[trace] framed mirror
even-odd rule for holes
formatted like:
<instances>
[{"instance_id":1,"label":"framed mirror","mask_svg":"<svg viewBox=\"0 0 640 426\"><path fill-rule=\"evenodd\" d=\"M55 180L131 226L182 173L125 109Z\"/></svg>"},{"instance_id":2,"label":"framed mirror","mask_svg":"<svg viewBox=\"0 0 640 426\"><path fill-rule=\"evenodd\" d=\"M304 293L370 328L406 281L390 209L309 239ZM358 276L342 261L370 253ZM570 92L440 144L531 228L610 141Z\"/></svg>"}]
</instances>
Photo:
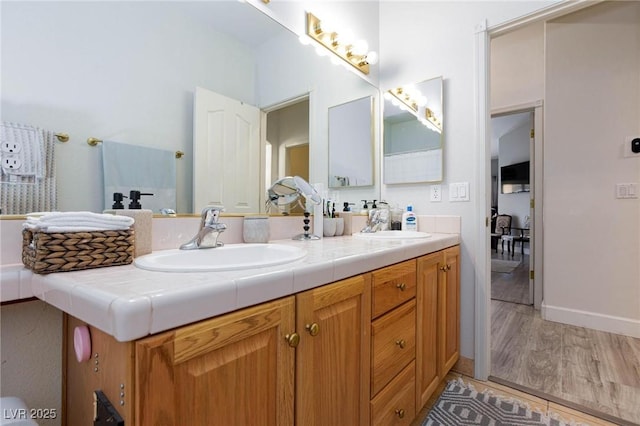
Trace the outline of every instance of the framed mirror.
<instances>
[{"instance_id":1,"label":"framed mirror","mask_svg":"<svg viewBox=\"0 0 640 426\"><path fill-rule=\"evenodd\" d=\"M443 181L443 119L442 78L438 77L414 84L397 87L386 91L384 96L383 123L383 167L385 184L396 184Z\"/></svg>"},{"instance_id":2,"label":"framed mirror","mask_svg":"<svg viewBox=\"0 0 640 426\"><path fill-rule=\"evenodd\" d=\"M373 153L374 143L373 97L369 96L329 108L329 128L328 132L329 154L329 188L336 188L370 186L374 184L374 157Z\"/></svg>"}]
</instances>

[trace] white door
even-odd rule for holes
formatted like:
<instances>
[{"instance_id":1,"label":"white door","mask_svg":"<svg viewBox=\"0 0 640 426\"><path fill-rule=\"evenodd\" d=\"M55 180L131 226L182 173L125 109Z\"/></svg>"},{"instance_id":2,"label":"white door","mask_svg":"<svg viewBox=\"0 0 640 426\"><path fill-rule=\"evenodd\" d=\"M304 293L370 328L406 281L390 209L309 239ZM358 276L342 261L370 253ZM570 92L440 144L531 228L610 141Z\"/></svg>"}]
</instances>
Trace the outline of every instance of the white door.
<instances>
[{"instance_id":1,"label":"white door","mask_svg":"<svg viewBox=\"0 0 640 426\"><path fill-rule=\"evenodd\" d=\"M241 213L252 213L259 212L260 176L260 109L197 86L194 103L194 153L193 170L194 182L193 187L194 213L199 213L206 205L223 205L226 212Z\"/></svg>"}]
</instances>

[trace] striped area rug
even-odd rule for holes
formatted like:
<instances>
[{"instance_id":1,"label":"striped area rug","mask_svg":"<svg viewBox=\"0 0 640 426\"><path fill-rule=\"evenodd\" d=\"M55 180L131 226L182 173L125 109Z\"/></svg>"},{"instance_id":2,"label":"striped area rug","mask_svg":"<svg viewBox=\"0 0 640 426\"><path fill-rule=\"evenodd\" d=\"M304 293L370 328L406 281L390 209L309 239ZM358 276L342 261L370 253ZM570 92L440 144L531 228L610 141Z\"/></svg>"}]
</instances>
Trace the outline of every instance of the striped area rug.
<instances>
[{"instance_id":1,"label":"striped area rug","mask_svg":"<svg viewBox=\"0 0 640 426\"><path fill-rule=\"evenodd\" d=\"M559 420L547 416L539 412L531 410L526 403L515 399L497 396L491 393L480 393L474 390L472 386L466 384L459 378L448 383L445 389L423 423L423 426L456 426L471 425L504 426L527 426L531 425L540 426L566 426L567 424Z\"/></svg>"}]
</instances>

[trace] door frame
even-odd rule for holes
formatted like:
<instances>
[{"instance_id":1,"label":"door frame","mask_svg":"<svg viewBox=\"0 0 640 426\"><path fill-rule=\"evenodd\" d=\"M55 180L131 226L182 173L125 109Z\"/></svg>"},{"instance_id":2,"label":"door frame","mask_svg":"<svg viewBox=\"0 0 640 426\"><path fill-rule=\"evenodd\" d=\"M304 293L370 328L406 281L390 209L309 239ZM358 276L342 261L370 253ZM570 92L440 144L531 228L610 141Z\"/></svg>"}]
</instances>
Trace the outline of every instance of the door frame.
<instances>
[{"instance_id":1,"label":"door frame","mask_svg":"<svg viewBox=\"0 0 640 426\"><path fill-rule=\"evenodd\" d=\"M518 18L489 27L486 19L477 24L474 29L474 86L476 153L476 180L478 184L478 196L476 202L477 233L474 248L476 254L475 273L474 377L479 380L488 380L491 364L491 339L490 334L491 324L490 285L490 209L491 205L490 140L490 39L520 28L531 23L553 19L599 3L605 0L563 0L557 3ZM542 176L540 172L540 182L537 186L542 187ZM538 258L542 262L542 254ZM542 214L540 207L538 214Z\"/></svg>"}]
</instances>

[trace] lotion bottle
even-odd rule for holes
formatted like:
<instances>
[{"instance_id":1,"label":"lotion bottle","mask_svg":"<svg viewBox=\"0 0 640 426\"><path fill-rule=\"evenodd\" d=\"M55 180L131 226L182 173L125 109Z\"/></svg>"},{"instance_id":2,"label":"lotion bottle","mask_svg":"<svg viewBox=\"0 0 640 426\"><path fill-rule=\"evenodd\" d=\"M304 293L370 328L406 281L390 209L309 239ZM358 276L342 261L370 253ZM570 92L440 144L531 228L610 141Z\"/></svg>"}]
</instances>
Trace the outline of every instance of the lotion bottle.
<instances>
[{"instance_id":1,"label":"lotion bottle","mask_svg":"<svg viewBox=\"0 0 640 426\"><path fill-rule=\"evenodd\" d=\"M408 205L406 211L402 216L402 231L417 231L417 218L413 210L412 205Z\"/></svg>"}]
</instances>

